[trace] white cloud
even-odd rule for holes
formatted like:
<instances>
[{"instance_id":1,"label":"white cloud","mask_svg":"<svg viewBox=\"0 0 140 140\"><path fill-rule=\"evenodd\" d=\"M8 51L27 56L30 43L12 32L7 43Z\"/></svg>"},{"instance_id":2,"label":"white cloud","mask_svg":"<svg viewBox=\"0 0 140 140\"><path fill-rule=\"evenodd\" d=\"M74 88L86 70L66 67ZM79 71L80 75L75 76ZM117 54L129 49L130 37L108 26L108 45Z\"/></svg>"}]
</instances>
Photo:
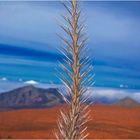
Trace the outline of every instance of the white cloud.
<instances>
[{"instance_id":1,"label":"white cloud","mask_svg":"<svg viewBox=\"0 0 140 140\"><path fill-rule=\"evenodd\" d=\"M93 99L99 97L105 97L109 99L121 99L126 97L130 97L139 102L140 102L140 91L132 90L119 89L103 88L89 88L88 95L90 92L90 95Z\"/></svg>"}]
</instances>

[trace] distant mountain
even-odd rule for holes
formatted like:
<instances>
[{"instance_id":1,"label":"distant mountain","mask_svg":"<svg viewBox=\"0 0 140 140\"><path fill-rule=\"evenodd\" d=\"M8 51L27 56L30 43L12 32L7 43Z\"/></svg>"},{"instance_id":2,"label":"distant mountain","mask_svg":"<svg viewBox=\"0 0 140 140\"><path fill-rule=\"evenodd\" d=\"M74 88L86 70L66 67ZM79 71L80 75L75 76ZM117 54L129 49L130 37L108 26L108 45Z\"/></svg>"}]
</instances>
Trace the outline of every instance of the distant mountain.
<instances>
[{"instance_id":1,"label":"distant mountain","mask_svg":"<svg viewBox=\"0 0 140 140\"><path fill-rule=\"evenodd\" d=\"M136 101L133 99L129 97L126 97L122 99L115 103L115 105L120 106L129 107L133 107L140 106L140 104Z\"/></svg>"},{"instance_id":2,"label":"distant mountain","mask_svg":"<svg viewBox=\"0 0 140 140\"><path fill-rule=\"evenodd\" d=\"M53 88L45 89L35 87L31 85L27 86L15 89L11 91L3 93L0 94L0 110L14 109L29 108L39 108L52 107L64 103L63 99L57 88ZM92 103L96 104L115 105L119 106L132 107L140 106L140 104L136 101L132 99L129 97L123 98L125 99L117 100L114 99L110 100L109 98L105 97L101 97L99 98L95 98L94 101L91 97L91 101L88 102L95 101Z\"/></svg>"},{"instance_id":3,"label":"distant mountain","mask_svg":"<svg viewBox=\"0 0 140 140\"><path fill-rule=\"evenodd\" d=\"M0 108L16 108L14 109L21 108L35 108L50 107L63 103L63 100L61 95L58 91L57 89L53 88L45 89L37 88L31 85L23 87L7 92L3 93L0 94Z\"/></svg>"}]
</instances>

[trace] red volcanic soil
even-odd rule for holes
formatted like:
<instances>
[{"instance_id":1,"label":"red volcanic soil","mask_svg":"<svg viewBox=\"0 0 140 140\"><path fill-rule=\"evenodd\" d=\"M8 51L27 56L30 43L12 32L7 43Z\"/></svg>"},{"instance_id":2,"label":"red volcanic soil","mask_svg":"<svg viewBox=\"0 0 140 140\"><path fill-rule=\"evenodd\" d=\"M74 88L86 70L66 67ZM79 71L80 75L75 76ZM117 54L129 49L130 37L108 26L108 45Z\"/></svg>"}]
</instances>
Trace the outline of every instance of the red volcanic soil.
<instances>
[{"instance_id":1,"label":"red volcanic soil","mask_svg":"<svg viewBox=\"0 0 140 140\"><path fill-rule=\"evenodd\" d=\"M126 108L115 106L107 106L97 105L91 107L91 112L90 114L93 120L88 123L88 128L89 134L88 138L98 138L96 139L102 138L100 139L106 138L111 139L115 138L119 139L123 138L128 139L128 138L133 139L139 138L140 140L140 107L130 108ZM56 107L56 108L43 109L21 110L2 112L0 112L0 138L19 138L17 139L26 138L37 138L41 139L46 138L44 139L51 138L55 138L53 131L56 127L57 115L58 117L60 107Z\"/></svg>"}]
</instances>

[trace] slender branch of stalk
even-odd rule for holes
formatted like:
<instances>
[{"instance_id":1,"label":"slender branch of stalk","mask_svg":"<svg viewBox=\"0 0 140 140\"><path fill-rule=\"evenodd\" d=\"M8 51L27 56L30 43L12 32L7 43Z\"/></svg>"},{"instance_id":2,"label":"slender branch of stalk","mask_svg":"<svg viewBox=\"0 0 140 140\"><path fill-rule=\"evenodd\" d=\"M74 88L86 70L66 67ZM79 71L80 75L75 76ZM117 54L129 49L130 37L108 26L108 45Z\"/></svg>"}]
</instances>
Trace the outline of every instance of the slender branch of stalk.
<instances>
[{"instance_id":1,"label":"slender branch of stalk","mask_svg":"<svg viewBox=\"0 0 140 140\"><path fill-rule=\"evenodd\" d=\"M80 110L79 111L80 101L79 89L80 79L80 72L79 57L78 48L79 50L78 45L78 41L77 26L78 26L77 21L78 23L77 18L76 5L76 1L72 1L73 5L72 14L73 14L72 19L73 31L72 29L73 41L73 58L74 56L73 61L74 59L73 68L73 72L74 70L73 77L73 88L74 92L72 97L71 112L71 120L72 118L71 122L70 133L71 139L75 137L74 136L73 133L75 128L75 124L78 118L78 117L77 113L78 114Z\"/></svg>"},{"instance_id":2,"label":"slender branch of stalk","mask_svg":"<svg viewBox=\"0 0 140 140\"><path fill-rule=\"evenodd\" d=\"M91 84L92 79L86 79L88 78L88 74L91 72L92 68L90 64L90 59L88 55L87 57L87 49L85 45L87 38L85 38L83 33L82 33L84 26L83 22L80 25L79 21L81 13L81 11L78 11L77 5L78 6L77 0L73 0L69 2L71 6L70 8L66 5L64 4L65 7L70 15L70 18L63 16L64 20L66 20L70 27L68 27L60 26L69 37L71 41L68 40L63 37L60 36L60 37L66 45L68 47L64 48L63 48L62 52L64 55L66 59L64 60L65 64L62 64L61 67L66 75L62 75L61 81L63 81L64 85L68 88L68 92L70 96L70 102L69 100L65 98L66 102L67 102L69 107L67 111L65 112L61 112L61 115L58 124L59 131L56 135L58 139L84 139L87 134L88 133L84 134L87 128L85 125L88 119L88 110L87 112L88 105L84 105L83 103L85 103L88 99L89 98L85 97L81 100L81 96L87 91L86 87L84 85L88 84L87 85Z\"/></svg>"}]
</instances>

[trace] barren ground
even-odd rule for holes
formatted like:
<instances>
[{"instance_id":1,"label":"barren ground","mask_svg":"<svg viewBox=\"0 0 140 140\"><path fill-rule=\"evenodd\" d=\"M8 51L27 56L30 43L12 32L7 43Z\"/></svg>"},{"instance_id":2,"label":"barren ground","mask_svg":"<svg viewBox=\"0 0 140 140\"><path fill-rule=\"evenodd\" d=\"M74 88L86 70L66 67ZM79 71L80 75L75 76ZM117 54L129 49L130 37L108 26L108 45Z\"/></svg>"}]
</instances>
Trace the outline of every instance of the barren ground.
<instances>
[{"instance_id":1,"label":"barren ground","mask_svg":"<svg viewBox=\"0 0 140 140\"><path fill-rule=\"evenodd\" d=\"M42 109L35 109L10 111L4 112L0 112L0 138L30 138L28 139L35 138L40 138L38 139L47 138L55 138L54 134L53 136L53 131L56 127L56 122L60 107L54 107L56 108ZM122 138L129 139L127 138L134 139L139 138L140 140L140 107L134 108L126 108L114 106L109 106L97 105L91 107L91 114L90 114L92 119L93 120L88 123L88 130L90 134L87 138L102 138L109 138L111 139L116 138L120 139Z\"/></svg>"}]
</instances>

